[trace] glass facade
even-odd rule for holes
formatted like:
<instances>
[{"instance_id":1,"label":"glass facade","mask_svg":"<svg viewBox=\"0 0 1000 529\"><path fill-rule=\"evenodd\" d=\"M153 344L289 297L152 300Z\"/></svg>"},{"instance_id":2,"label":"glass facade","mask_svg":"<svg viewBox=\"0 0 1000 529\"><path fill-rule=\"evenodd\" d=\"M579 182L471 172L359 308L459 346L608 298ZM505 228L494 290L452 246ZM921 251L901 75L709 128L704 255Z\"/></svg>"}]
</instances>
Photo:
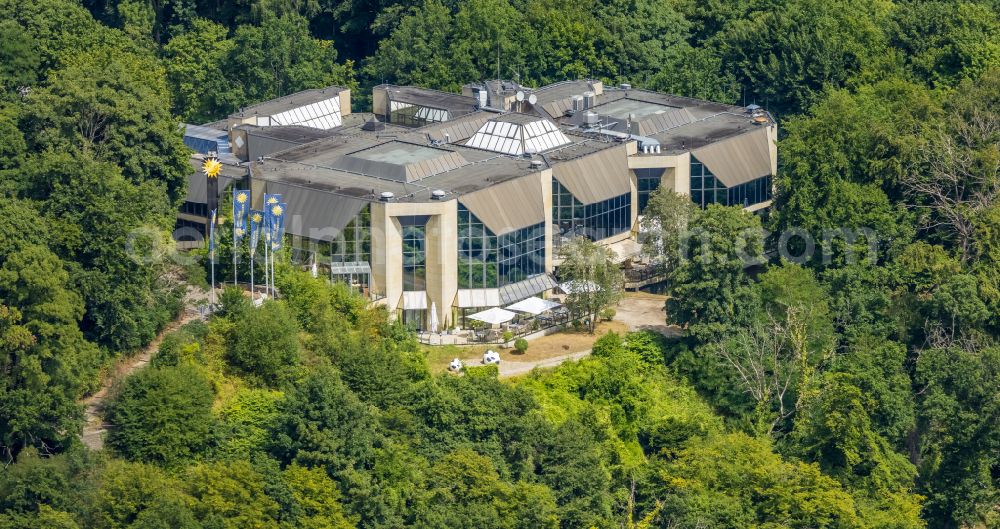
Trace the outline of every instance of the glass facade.
<instances>
[{"instance_id":1,"label":"glass facade","mask_svg":"<svg viewBox=\"0 0 1000 529\"><path fill-rule=\"evenodd\" d=\"M665 168L641 168L632 170L637 180L637 188L638 212L642 215L648 203L650 194L660 187L663 175L666 170Z\"/></svg>"},{"instance_id":2,"label":"glass facade","mask_svg":"<svg viewBox=\"0 0 1000 529\"><path fill-rule=\"evenodd\" d=\"M207 204L203 203L184 201L181 206L180 212L196 216L204 217L208 218L209 213Z\"/></svg>"},{"instance_id":3,"label":"glass facade","mask_svg":"<svg viewBox=\"0 0 1000 529\"><path fill-rule=\"evenodd\" d=\"M691 197L694 202L702 207L715 203L728 206L732 205L746 207L772 199L772 176L768 175L730 188L717 179L704 165L692 156L690 165L691 171Z\"/></svg>"},{"instance_id":4,"label":"glass facade","mask_svg":"<svg viewBox=\"0 0 1000 529\"><path fill-rule=\"evenodd\" d=\"M398 218L402 228L402 263L403 291L421 291L426 290L426 224L429 216L405 216Z\"/></svg>"},{"instance_id":5,"label":"glass facade","mask_svg":"<svg viewBox=\"0 0 1000 529\"><path fill-rule=\"evenodd\" d=\"M555 179L553 179L552 197L553 221L559 232L554 237L554 246L558 247L563 242L577 236L585 236L595 241L631 230L631 194L627 193L602 201L590 204L583 204Z\"/></svg>"},{"instance_id":6,"label":"glass facade","mask_svg":"<svg viewBox=\"0 0 1000 529\"><path fill-rule=\"evenodd\" d=\"M458 209L458 288L497 288L526 279L532 276L545 273L545 235L544 222L498 236L494 235L476 216L460 203Z\"/></svg>"},{"instance_id":7,"label":"glass facade","mask_svg":"<svg viewBox=\"0 0 1000 529\"><path fill-rule=\"evenodd\" d=\"M387 121L390 123L408 126L419 127L432 123L448 121L449 115L447 110L432 108L396 101L390 101L390 112Z\"/></svg>"},{"instance_id":8,"label":"glass facade","mask_svg":"<svg viewBox=\"0 0 1000 529\"><path fill-rule=\"evenodd\" d=\"M370 206L365 206L358 214L342 231L339 237L331 243L331 262L337 263L356 262L369 262L371 250Z\"/></svg>"}]
</instances>

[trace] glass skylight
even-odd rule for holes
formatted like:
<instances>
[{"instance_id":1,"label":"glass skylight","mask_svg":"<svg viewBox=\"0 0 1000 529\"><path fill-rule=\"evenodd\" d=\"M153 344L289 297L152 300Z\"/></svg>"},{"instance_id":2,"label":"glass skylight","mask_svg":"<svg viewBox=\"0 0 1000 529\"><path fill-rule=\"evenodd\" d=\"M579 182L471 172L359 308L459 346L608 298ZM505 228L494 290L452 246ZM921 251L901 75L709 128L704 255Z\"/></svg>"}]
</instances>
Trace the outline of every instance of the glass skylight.
<instances>
[{"instance_id":1,"label":"glass skylight","mask_svg":"<svg viewBox=\"0 0 1000 529\"><path fill-rule=\"evenodd\" d=\"M270 125L298 125L325 130L340 126L342 121L339 95L332 98L289 110L270 116Z\"/></svg>"},{"instance_id":2,"label":"glass skylight","mask_svg":"<svg viewBox=\"0 0 1000 529\"><path fill-rule=\"evenodd\" d=\"M543 119L521 123L498 120L490 121L484 124L465 144L467 146L510 155L522 155L526 153L538 153L571 143L568 137L559 130L557 126L550 121Z\"/></svg>"}]
</instances>

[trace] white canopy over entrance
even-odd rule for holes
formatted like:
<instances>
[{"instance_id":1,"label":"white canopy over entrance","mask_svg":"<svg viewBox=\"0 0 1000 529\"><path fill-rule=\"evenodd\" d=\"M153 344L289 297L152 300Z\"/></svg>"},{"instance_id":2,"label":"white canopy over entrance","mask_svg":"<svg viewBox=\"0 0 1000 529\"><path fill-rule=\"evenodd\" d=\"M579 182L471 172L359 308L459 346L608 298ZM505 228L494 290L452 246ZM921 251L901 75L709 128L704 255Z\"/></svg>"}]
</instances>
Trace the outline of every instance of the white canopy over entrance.
<instances>
[{"instance_id":1,"label":"white canopy over entrance","mask_svg":"<svg viewBox=\"0 0 1000 529\"><path fill-rule=\"evenodd\" d=\"M562 306L556 302L535 297L531 297L505 307L509 310L537 315L560 306Z\"/></svg>"},{"instance_id":2,"label":"white canopy over entrance","mask_svg":"<svg viewBox=\"0 0 1000 529\"><path fill-rule=\"evenodd\" d=\"M469 319L480 321L490 324L500 324L505 323L515 318L516 314L505 309L494 307L468 316Z\"/></svg>"}]
</instances>

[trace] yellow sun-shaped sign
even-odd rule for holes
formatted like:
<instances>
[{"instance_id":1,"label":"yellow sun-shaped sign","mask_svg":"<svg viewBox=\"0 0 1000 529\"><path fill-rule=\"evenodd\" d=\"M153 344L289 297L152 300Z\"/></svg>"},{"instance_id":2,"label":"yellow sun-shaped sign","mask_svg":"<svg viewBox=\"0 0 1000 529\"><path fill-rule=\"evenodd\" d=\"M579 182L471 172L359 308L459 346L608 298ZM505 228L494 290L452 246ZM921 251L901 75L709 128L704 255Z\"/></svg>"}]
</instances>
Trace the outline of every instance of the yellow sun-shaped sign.
<instances>
[{"instance_id":1,"label":"yellow sun-shaped sign","mask_svg":"<svg viewBox=\"0 0 1000 529\"><path fill-rule=\"evenodd\" d=\"M236 227L235 232L237 236L241 236L244 234L244 230Z\"/></svg>"},{"instance_id":2,"label":"yellow sun-shaped sign","mask_svg":"<svg viewBox=\"0 0 1000 529\"><path fill-rule=\"evenodd\" d=\"M277 198L272 196L268 198L267 203L272 205L278 203L278 199Z\"/></svg>"},{"instance_id":3,"label":"yellow sun-shaped sign","mask_svg":"<svg viewBox=\"0 0 1000 529\"><path fill-rule=\"evenodd\" d=\"M210 178L216 178L220 173L222 168L222 164L218 160L214 158L210 158L205 160L202 166L202 169L205 175Z\"/></svg>"},{"instance_id":4,"label":"yellow sun-shaped sign","mask_svg":"<svg viewBox=\"0 0 1000 529\"><path fill-rule=\"evenodd\" d=\"M273 207L271 211L274 216L279 217L283 214L283 209L279 206L277 205Z\"/></svg>"},{"instance_id":5,"label":"yellow sun-shaped sign","mask_svg":"<svg viewBox=\"0 0 1000 529\"><path fill-rule=\"evenodd\" d=\"M262 217L260 213L256 213L252 215L251 220L256 223L258 223L262 221Z\"/></svg>"},{"instance_id":6,"label":"yellow sun-shaped sign","mask_svg":"<svg viewBox=\"0 0 1000 529\"><path fill-rule=\"evenodd\" d=\"M240 204L246 203L248 199L248 195L245 193L238 193L236 199Z\"/></svg>"}]
</instances>

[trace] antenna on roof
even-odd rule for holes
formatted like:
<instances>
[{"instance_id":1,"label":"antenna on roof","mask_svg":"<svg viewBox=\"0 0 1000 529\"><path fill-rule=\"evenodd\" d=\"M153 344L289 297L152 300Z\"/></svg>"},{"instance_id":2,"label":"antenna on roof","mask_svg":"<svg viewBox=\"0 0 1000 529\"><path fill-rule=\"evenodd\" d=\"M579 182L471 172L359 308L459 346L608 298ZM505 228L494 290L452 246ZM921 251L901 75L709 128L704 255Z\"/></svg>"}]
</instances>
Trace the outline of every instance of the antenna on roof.
<instances>
[{"instance_id":1,"label":"antenna on roof","mask_svg":"<svg viewBox=\"0 0 1000 529\"><path fill-rule=\"evenodd\" d=\"M500 79L500 43L499 32L497 35L497 71L496 69L497 74L496 78L499 85Z\"/></svg>"}]
</instances>

